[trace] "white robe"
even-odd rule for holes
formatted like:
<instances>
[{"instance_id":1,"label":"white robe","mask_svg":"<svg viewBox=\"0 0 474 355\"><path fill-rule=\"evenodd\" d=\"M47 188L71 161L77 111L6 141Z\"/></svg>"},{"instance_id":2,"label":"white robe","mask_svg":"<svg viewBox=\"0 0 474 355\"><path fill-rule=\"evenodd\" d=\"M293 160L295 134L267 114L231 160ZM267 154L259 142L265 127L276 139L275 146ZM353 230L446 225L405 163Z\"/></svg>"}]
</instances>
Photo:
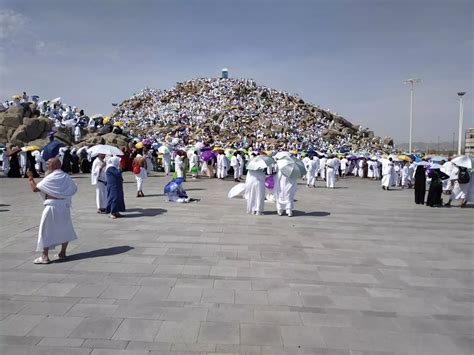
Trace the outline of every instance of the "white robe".
<instances>
[{"instance_id":1,"label":"white robe","mask_svg":"<svg viewBox=\"0 0 474 355\"><path fill-rule=\"evenodd\" d=\"M319 172L321 179L325 180L326 178L326 164L327 158L321 158L320 161L320 165Z\"/></svg>"},{"instance_id":2,"label":"white robe","mask_svg":"<svg viewBox=\"0 0 474 355\"><path fill-rule=\"evenodd\" d=\"M344 158L342 159L341 160L341 171L343 175L346 175L348 171L349 166L349 162L348 159Z\"/></svg>"},{"instance_id":3,"label":"white robe","mask_svg":"<svg viewBox=\"0 0 474 355\"><path fill-rule=\"evenodd\" d=\"M309 160L305 166L307 170L306 176L307 180L307 185L310 186L315 186L315 179L317 174L319 162L318 162L314 160Z\"/></svg>"},{"instance_id":4,"label":"white robe","mask_svg":"<svg viewBox=\"0 0 474 355\"><path fill-rule=\"evenodd\" d=\"M333 159L328 159L326 162L326 187L329 188L334 188L336 179L336 174L334 166L335 166L335 163Z\"/></svg>"},{"instance_id":5,"label":"white robe","mask_svg":"<svg viewBox=\"0 0 474 355\"><path fill-rule=\"evenodd\" d=\"M52 172L36 185L41 192L41 196L44 200L44 208L41 219L39 229L37 245L37 251L43 251L43 248L52 248L63 243L78 239L73 227L70 210L72 197L77 192L77 186L69 175L58 169ZM59 199L45 199L46 195Z\"/></svg>"},{"instance_id":6,"label":"white robe","mask_svg":"<svg viewBox=\"0 0 474 355\"><path fill-rule=\"evenodd\" d=\"M395 174L394 169L393 163L387 160L382 163L382 178L381 185L387 188L391 186L392 186L392 181L394 180L393 175Z\"/></svg>"},{"instance_id":7,"label":"white robe","mask_svg":"<svg viewBox=\"0 0 474 355\"><path fill-rule=\"evenodd\" d=\"M10 170L10 163L7 151L5 149L4 152L2 154L3 162L2 166L4 175L6 176L7 175L9 170Z\"/></svg>"},{"instance_id":8,"label":"white robe","mask_svg":"<svg viewBox=\"0 0 474 355\"><path fill-rule=\"evenodd\" d=\"M240 178L239 177L239 169L240 171L239 161L237 157L236 156L232 156L230 163L230 166L233 168L234 172L234 179Z\"/></svg>"},{"instance_id":9,"label":"white robe","mask_svg":"<svg viewBox=\"0 0 474 355\"><path fill-rule=\"evenodd\" d=\"M96 203L97 209L105 209L107 204L107 194L106 181L105 166L102 167L103 162L97 157L92 164L91 173L91 184L96 186Z\"/></svg>"},{"instance_id":10,"label":"white robe","mask_svg":"<svg viewBox=\"0 0 474 355\"><path fill-rule=\"evenodd\" d=\"M245 184L245 193L247 200L247 213L259 212L263 212L264 208L265 194L265 174L261 172L255 171L248 171Z\"/></svg>"},{"instance_id":11,"label":"white robe","mask_svg":"<svg viewBox=\"0 0 474 355\"><path fill-rule=\"evenodd\" d=\"M179 177L184 177L184 163L182 158L178 155L175 159L175 170L178 178Z\"/></svg>"},{"instance_id":12,"label":"white robe","mask_svg":"<svg viewBox=\"0 0 474 355\"><path fill-rule=\"evenodd\" d=\"M297 189L297 180L287 177L280 172L282 171L278 171L276 175L276 180L273 192L276 202L277 211L281 211L286 210L287 212L293 210L294 206L294 200ZM313 177L314 180L314 174Z\"/></svg>"},{"instance_id":13,"label":"white robe","mask_svg":"<svg viewBox=\"0 0 474 355\"><path fill-rule=\"evenodd\" d=\"M164 168L166 175L168 175L170 171L171 155L168 153L163 155L163 162Z\"/></svg>"}]
</instances>

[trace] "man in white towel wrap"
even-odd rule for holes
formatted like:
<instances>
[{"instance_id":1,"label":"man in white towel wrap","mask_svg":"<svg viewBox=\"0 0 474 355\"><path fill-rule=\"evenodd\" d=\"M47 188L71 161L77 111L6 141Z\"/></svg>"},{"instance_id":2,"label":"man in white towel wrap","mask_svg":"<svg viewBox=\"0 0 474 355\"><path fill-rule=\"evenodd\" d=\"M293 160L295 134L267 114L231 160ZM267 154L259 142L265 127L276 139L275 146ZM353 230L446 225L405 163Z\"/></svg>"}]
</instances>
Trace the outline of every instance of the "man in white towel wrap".
<instances>
[{"instance_id":1,"label":"man in white towel wrap","mask_svg":"<svg viewBox=\"0 0 474 355\"><path fill-rule=\"evenodd\" d=\"M37 251L42 251L42 255L33 261L36 264L47 264L51 262L48 255L49 249L61 245L61 249L56 258L63 260L66 258L66 249L69 242L77 238L72 223L70 210L72 197L77 192L77 187L70 176L61 170L61 163L59 158L50 158L46 164L48 170L44 179L37 184L31 175L28 176L29 182L33 192L39 192L44 201L44 208L39 228Z\"/></svg>"}]
</instances>

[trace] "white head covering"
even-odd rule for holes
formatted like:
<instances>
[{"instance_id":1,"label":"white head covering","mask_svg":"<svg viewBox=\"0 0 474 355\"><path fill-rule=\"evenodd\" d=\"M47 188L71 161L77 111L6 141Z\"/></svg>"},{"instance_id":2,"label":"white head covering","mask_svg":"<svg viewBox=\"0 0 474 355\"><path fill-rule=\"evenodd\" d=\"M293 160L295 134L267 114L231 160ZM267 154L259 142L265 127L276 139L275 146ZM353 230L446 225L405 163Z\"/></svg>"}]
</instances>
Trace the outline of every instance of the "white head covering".
<instances>
[{"instance_id":1,"label":"white head covering","mask_svg":"<svg viewBox=\"0 0 474 355\"><path fill-rule=\"evenodd\" d=\"M111 156L107 161L106 170L111 167L114 167L118 169L119 167L120 162L121 158L116 156Z\"/></svg>"}]
</instances>

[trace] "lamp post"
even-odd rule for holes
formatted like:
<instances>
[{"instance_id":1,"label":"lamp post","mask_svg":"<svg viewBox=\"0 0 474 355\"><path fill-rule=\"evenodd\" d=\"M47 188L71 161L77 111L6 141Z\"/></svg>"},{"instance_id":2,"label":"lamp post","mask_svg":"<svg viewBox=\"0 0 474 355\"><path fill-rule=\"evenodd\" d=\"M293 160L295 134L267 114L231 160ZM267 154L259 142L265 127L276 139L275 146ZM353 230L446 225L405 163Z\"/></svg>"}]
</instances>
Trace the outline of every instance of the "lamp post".
<instances>
[{"instance_id":1,"label":"lamp post","mask_svg":"<svg viewBox=\"0 0 474 355\"><path fill-rule=\"evenodd\" d=\"M457 94L459 97L460 102L459 115L459 126L458 145L458 155L461 155L462 140L462 136L463 116L463 96L467 93L465 92L458 92Z\"/></svg>"},{"instance_id":2,"label":"lamp post","mask_svg":"<svg viewBox=\"0 0 474 355\"><path fill-rule=\"evenodd\" d=\"M422 79L418 79L412 78L404 81L405 84L411 84L410 93L410 113L409 134L409 154L413 153L412 152L412 141L413 121L413 105L414 85L416 83L420 83Z\"/></svg>"}]
</instances>

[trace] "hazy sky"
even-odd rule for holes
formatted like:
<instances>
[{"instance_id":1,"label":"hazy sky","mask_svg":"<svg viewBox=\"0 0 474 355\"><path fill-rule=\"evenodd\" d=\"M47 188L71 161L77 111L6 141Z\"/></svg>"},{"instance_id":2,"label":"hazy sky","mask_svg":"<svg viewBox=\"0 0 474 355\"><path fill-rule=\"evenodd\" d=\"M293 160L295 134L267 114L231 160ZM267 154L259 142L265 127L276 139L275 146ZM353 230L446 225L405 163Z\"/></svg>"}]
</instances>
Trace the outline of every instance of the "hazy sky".
<instances>
[{"instance_id":1,"label":"hazy sky","mask_svg":"<svg viewBox=\"0 0 474 355\"><path fill-rule=\"evenodd\" d=\"M391 135L399 143L408 141L409 104L409 87L401 83L405 78L418 77L424 81L415 88L414 125L414 140L452 140L452 132L457 132L459 109L456 91L468 91L465 100L465 126L473 127L473 0L316 0L312 1L230 0L200 1L78 0L0 0L0 100L25 90L44 99L62 96L65 102L83 108L90 114L99 113L108 114L112 111L111 102L120 102L146 86L163 89L173 87L176 82L198 77L219 76L221 68L228 67L232 77L253 78L260 84L298 94L307 101L335 111L351 121L373 129L377 135Z\"/></svg>"}]
</instances>

